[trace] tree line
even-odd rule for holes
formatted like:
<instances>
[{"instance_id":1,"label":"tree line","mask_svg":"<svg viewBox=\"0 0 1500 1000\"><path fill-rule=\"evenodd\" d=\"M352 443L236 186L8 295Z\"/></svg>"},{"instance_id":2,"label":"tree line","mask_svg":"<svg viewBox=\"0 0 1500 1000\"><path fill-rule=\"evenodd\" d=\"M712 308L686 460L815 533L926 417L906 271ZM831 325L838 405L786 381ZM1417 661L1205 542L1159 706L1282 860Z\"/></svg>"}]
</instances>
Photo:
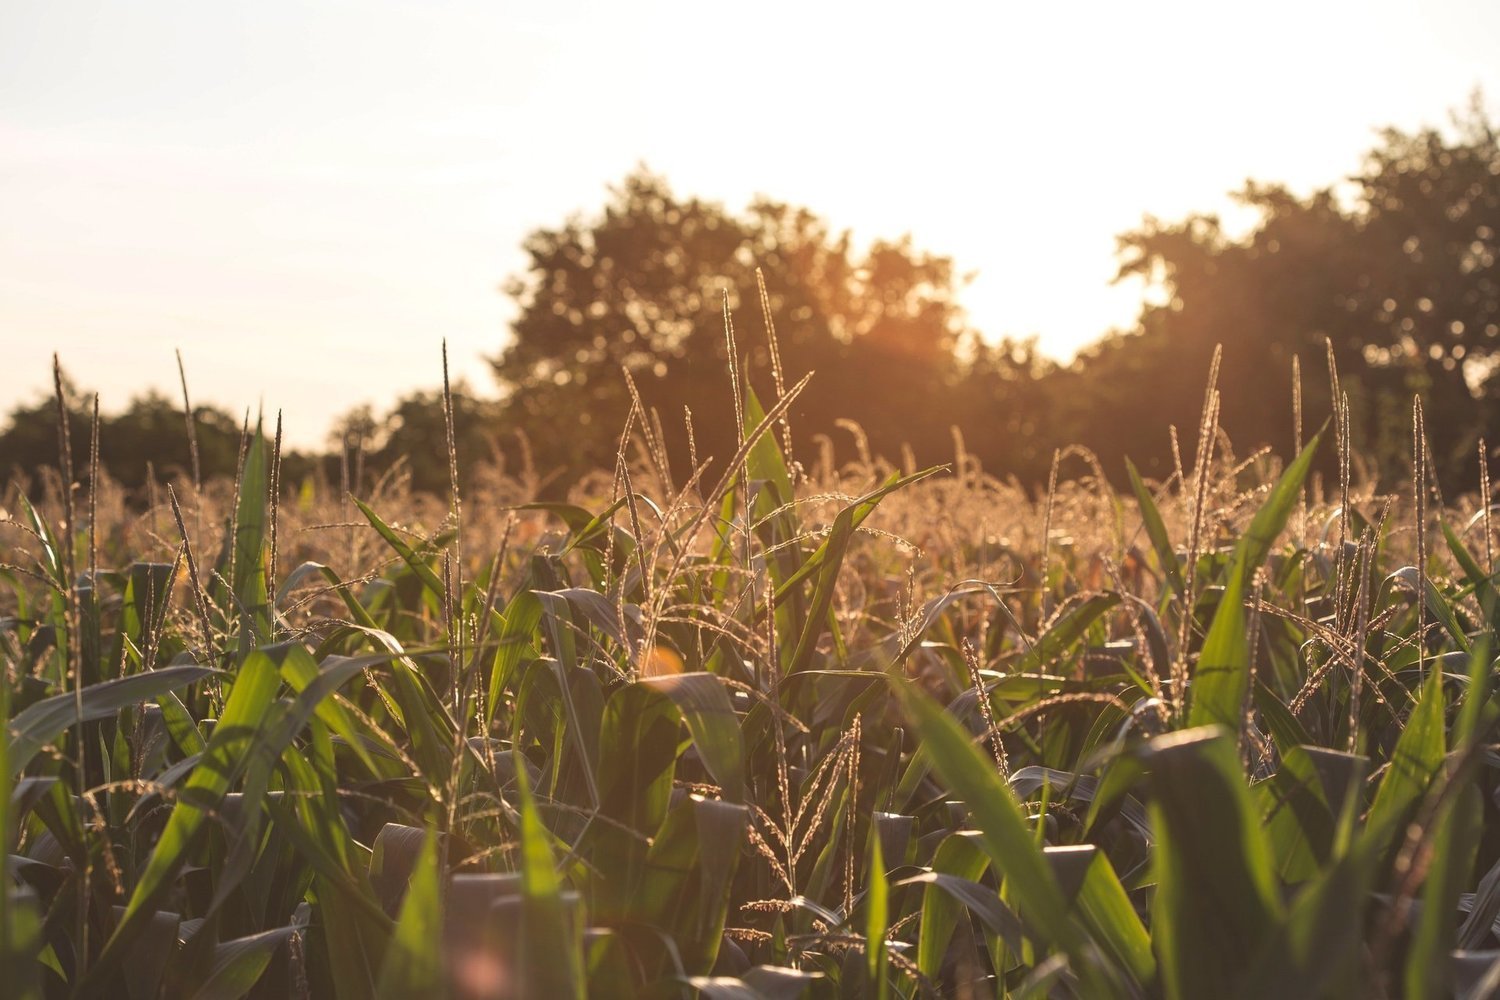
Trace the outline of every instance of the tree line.
<instances>
[{"instance_id":1,"label":"tree line","mask_svg":"<svg viewBox=\"0 0 1500 1000\"><path fill-rule=\"evenodd\" d=\"M1478 99L1446 129L1385 130L1353 176L1301 197L1282 185L1249 182L1234 197L1255 211L1255 224L1236 234L1210 213L1167 222L1150 218L1118 239L1119 278L1141 277L1152 291L1132 329L1109 333L1065 365L1043 357L1034 339L986 338L970 324L960 304L963 276L952 259L923 250L906 237L861 246L807 209L761 198L741 212L674 192L664 178L639 169L614 188L602 210L529 235L526 268L504 286L519 308L508 340L492 361L497 391L454 393L454 428L461 469L495 461L532 467L554 484L613 464L627 418L645 420L678 478L709 457L726 458L735 449L733 367L766 399L809 370L817 374L789 414L793 456L851 456L857 444L888 457L930 463L952 458L955 426L986 471L1032 484L1045 482L1056 449L1079 443L1101 456L1110 475L1123 474L1123 455L1159 478L1175 468L1173 425L1191 449L1214 350L1222 347L1222 427L1241 452L1266 443L1285 453L1295 439L1293 358L1300 360L1300 406L1311 429L1332 407L1327 358L1339 371L1354 449L1376 475L1402 476L1409 452L1411 397L1421 394L1439 480L1453 489L1474 482L1478 441L1500 439L1500 142ZM404 462L419 489L447 488L442 391L423 389L379 415L365 406L338 422L325 455L291 455L283 482L307 475L346 476L351 454L367 477ZM150 393L101 423L102 462L127 487L188 471L190 456L182 409ZM0 440L0 470L29 474L57 460L55 404L43 401L14 408ZM223 410L202 406L195 413L202 476L232 474L242 425ZM71 392L74 448L90 439L84 393Z\"/></svg>"}]
</instances>

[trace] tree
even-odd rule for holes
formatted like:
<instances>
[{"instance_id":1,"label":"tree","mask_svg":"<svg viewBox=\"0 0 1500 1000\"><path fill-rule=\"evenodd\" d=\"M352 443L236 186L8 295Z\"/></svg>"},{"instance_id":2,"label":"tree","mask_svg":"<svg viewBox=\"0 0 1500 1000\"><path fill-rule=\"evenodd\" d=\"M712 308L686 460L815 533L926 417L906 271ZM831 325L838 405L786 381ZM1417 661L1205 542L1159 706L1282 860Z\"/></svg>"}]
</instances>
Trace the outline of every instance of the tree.
<instances>
[{"instance_id":1,"label":"tree","mask_svg":"<svg viewBox=\"0 0 1500 1000\"><path fill-rule=\"evenodd\" d=\"M1045 483L1054 449L1070 442L1058 417L1061 411L1055 394L1067 370L1041 354L1037 337L1020 340L1005 338L993 344L974 336L959 352L964 364L962 379L951 397L951 423L962 431L966 451L980 460L986 471L1005 477L1013 476L1024 483Z\"/></svg>"},{"instance_id":2,"label":"tree","mask_svg":"<svg viewBox=\"0 0 1500 1000\"><path fill-rule=\"evenodd\" d=\"M1351 306L1378 332L1365 343L1364 357L1373 369L1402 375L1403 388L1424 391L1445 470L1471 463L1474 440L1482 433L1493 434L1500 389L1495 370L1500 342L1500 144L1476 97L1467 116L1455 119L1457 136L1450 140L1431 128L1410 136L1391 129L1385 133L1384 144L1369 155L1362 181L1363 224L1367 241L1378 260L1371 273L1379 278L1367 284Z\"/></svg>"},{"instance_id":3,"label":"tree","mask_svg":"<svg viewBox=\"0 0 1500 1000\"><path fill-rule=\"evenodd\" d=\"M329 436L330 460L324 467L331 480L337 481L342 474L339 468L340 455L349 462L350 489L358 495L368 490L377 479L401 461L411 475L410 486L417 491L445 495L450 489L447 417L441 388L415 391L401 397L387 413L378 417L368 403L353 408L337 419ZM501 426L495 401L477 397L462 380L452 387L454 447L462 489L470 482L472 471L492 461L500 451L497 435Z\"/></svg>"},{"instance_id":4,"label":"tree","mask_svg":"<svg viewBox=\"0 0 1500 1000\"><path fill-rule=\"evenodd\" d=\"M100 463L110 476L128 490L137 490L145 485L149 466L159 482L177 477L191 478L192 464L186 424L181 407L154 390L133 399L124 411L116 415L100 414ZM0 471L34 477L41 468L57 468L59 453L57 403L48 395L10 411L7 428L0 435ZM198 406L193 410L201 473L205 479L235 475L242 430L241 423L223 410L210 406ZM67 403L74 475L79 482L87 482L92 422L93 393L82 391L64 376L62 392Z\"/></svg>"},{"instance_id":5,"label":"tree","mask_svg":"<svg viewBox=\"0 0 1500 1000\"><path fill-rule=\"evenodd\" d=\"M1389 129L1345 188L1327 187L1301 199L1280 186L1249 183L1237 197L1258 211L1259 221L1244 237L1231 238L1214 216L1198 215L1168 225L1149 218L1140 229L1121 237L1121 277L1140 276L1160 289L1159 299L1144 306L1136 331L1100 342L1062 379L1074 385L1059 397L1076 401L1069 419L1079 436L1102 454L1128 453L1165 472L1168 452L1164 426L1194 427L1213 345L1223 343L1225 372L1235 387L1224 395L1223 425L1240 445L1271 443L1284 450L1292 441L1290 358L1301 356L1308 414L1331 412L1326 378L1321 375L1326 343L1331 342L1351 403L1356 447L1389 475L1400 470L1409 451L1410 396L1422 392L1443 478L1456 481L1472 463L1476 438L1494 425L1500 390L1495 371L1500 336L1500 272L1495 268L1500 225L1500 152L1494 130L1476 105L1448 135L1432 128L1411 134Z\"/></svg>"},{"instance_id":6,"label":"tree","mask_svg":"<svg viewBox=\"0 0 1500 1000\"><path fill-rule=\"evenodd\" d=\"M450 488L449 457L447 447L447 424L442 390L412 393L402 398L385 418L382 429L383 444L374 457L379 468L389 467L399 457L405 457L412 472L412 486L416 489L444 495ZM469 474L481 464L490 461L498 450L495 432L498 424L493 401L478 399L462 383L452 390L454 446L461 484L467 483Z\"/></svg>"},{"instance_id":7,"label":"tree","mask_svg":"<svg viewBox=\"0 0 1500 1000\"><path fill-rule=\"evenodd\" d=\"M915 250L909 239L875 242L865 253L855 251L849 232L835 233L813 213L761 198L737 216L718 204L676 197L662 179L641 170L624 179L599 216L532 233L525 246L531 264L506 287L521 308L510 343L492 363L504 393L506 417L525 430L540 456L574 470L611 466L632 400L622 369L630 372L648 409L657 412L671 462L681 477L692 452L726 458L735 447L729 356L723 313L725 296L735 315L737 361L748 362L761 395L773 395L769 345L756 295L756 269L763 267L786 380L814 369L816 386L794 409L793 426L802 445L843 416L863 423L875 446L893 455L904 441L925 454L947 453L948 420L928 415L961 374L953 348L967 328L956 298L960 280L950 260ZM685 427L684 408L693 414L693 449Z\"/></svg>"}]
</instances>

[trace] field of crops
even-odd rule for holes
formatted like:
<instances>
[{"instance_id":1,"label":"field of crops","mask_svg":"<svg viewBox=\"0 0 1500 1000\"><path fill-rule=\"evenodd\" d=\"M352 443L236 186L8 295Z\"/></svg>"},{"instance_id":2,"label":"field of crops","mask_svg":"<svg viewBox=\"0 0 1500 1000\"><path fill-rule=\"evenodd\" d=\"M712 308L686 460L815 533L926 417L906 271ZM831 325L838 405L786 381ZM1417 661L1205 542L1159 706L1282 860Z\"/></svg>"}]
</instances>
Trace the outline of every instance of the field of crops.
<instances>
[{"instance_id":1,"label":"field of crops","mask_svg":"<svg viewBox=\"0 0 1500 1000\"><path fill-rule=\"evenodd\" d=\"M1 528L1 830L9 877L0 896L0 992L17 997L1107 997L1438 997L1500 995L1500 772L1492 666L1497 597L1488 509L1476 499L1438 498L1425 478L1389 497L1349 476L1350 447L1336 419L1292 456L1234 455L1216 428L1213 384L1187 468L1116 493L1094 456L1065 453L1040 499L987 476L958 448L951 468L926 471L787 454L786 413L804 383L759 397L733 385L743 446L705 474L670 476L647 418L626 429L619 466L579 484L570 503L538 502L534 478L478 474L462 496L412 497L397 478L351 490L279 481L278 433L249 431L237 482L161 485L130 504L98 474L88 442L73 442L63 479L10 487ZM1342 477L1310 476L1315 457L1338 456Z\"/></svg>"}]
</instances>

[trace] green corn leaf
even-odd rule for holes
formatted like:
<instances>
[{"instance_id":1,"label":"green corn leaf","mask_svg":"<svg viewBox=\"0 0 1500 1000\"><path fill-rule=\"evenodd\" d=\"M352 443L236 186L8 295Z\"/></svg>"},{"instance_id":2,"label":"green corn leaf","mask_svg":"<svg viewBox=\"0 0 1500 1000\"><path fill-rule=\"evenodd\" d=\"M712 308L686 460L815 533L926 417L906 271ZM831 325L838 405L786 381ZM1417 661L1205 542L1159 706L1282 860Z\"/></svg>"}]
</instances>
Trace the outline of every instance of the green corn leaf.
<instances>
[{"instance_id":1,"label":"green corn leaf","mask_svg":"<svg viewBox=\"0 0 1500 1000\"><path fill-rule=\"evenodd\" d=\"M1405 970L1406 996L1420 999L1452 996L1451 967L1446 959L1455 946L1459 919L1453 902L1467 886L1484 827L1484 809L1479 783L1474 780L1472 745L1479 729L1479 720L1489 702L1491 674L1488 640L1479 642L1470 657L1469 684L1452 734L1456 752L1445 773L1448 787L1439 786L1438 791L1449 792L1441 798L1430 830L1432 861L1423 890L1423 904L1417 918Z\"/></svg>"},{"instance_id":2,"label":"green corn leaf","mask_svg":"<svg viewBox=\"0 0 1500 1000\"><path fill-rule=\"evenodd\" d=\"M1438 623L1442 625L1459 650L1468 652L1471 644L1454 610L1455 602L1450 601L1438 588L1431 577L1422 575L1416 566L1407 565L1389 575L1383 585L1382 590L1399 581L1414 594L1420 593L1426 609Z\"/></svg>"},{"instance_id":3,"label":"green corn leaf","mask_svg":"<svg viewBox=\"0 0 1500 1000\"><path fill-rule=\"evenodd\" d=\"M648 839L660 825L666 813L677 752L679 714L673 702L651 686L639 682L618 689L606 703L599 742L613 751L601 757L599 768L601 812Z\"/></svg>"},{"instance_id":4,"label":"green corn leaf","mask_svg":"<svg viewBox=\"0 0 1500 1000\"><path fill-rule=\"evenodd\" d=\"M897 885L922 884L924 888L919 946L919 955L927 956L919 964L919 969L931 979L937 976L961 911L966 910L979 919L989 933L999 939L1013 953L1021 953L1026 945L1025 932L1020 920L1005 904L995 890L976 881L946 872L930 871L899 881ZM927 921L934 918L938 921L930 933Z\"/></svg>"},{"instance_id":5,"label":"green corn leaf","mask_svg":"<svg viewBox=\"0 0 1500 1000\"><path fill-rule=\"evenodd\" d=\"M156 644L156 638L160 636L170 602L167 588L174 566L169 563L139 562L130 565L124 573L125 585L119 624L112 649L110 662L123 664L125 674L155 665L142 663L143 652Z\"/></svg>"},{"instance_id":6,"label":"green corn leaf","mask_svg":"<svg viewBox=\"0 0 1500 1000\"><path fill-rule=\"evenodd\" d=\"M1281 764L1276 773L1257 785L1254 790L1275 860L1275 868L1283 880L1291 884L1301 883L1316 874L1320 866L1328 861L1334 847L1335 817L1328 804L1323 784L1310 756L1303 748L1294 746L1282 752Z\"/></svg>"},{"instance_id":7,"label":"green corn leaf","mask_svg":"<svg viewBox=\"0 0 1500 1000\"><path fill-rule=\"evenodd\" d=\"M1301 487L1321 437L1320 431L1282 475L1234 550L1224 591L1202 647L1193 683L1189 725L1222 724L1238 731L1243 723L1244 701L1249 682L1250 656L1245 600L1256 573L1298 501Z\"/></svg>"},{"instance_id":8,"label":"green corn leaf","mask_svg":"<svg viewBox=\"0 0 1500 1000\"><path fill-rule=\"evenodd\" d=\"M806 574L817 572L817 581L800 636L786 666L788 674L808 668L816 642L827 622L842 565L856 529L873 511L882 499L891 493L936 474L941 468L931 468L907 477L893 475L880 487L839 511L826 539L804 566L783 584L781 590L786 590Z\"/></svg>"},{"instance_id":9,"label":"green corn leaf","mask_svg":"<svg viewBox=\"0 0 1500 1000\"><path fill-rule=\"evenodd\" d=\"M1321 441L1324 429L1320 428L1280 477L1248 526L1239 544L1243 549L1236 552L1236 561L1247 578L1266 561L1272 547L1284 528L1287 520L1300 500L1301 490Z\"/></svg>"},{"instance_id":10,"label":"green corn leaf","mask_svg":"<svg viewBox=\"0 0 1500 1000\"><path fill-rule=\"evenodd\" d=\"M1321 430L1285 471L1235 547L1224 592L1201 649L1191 689L1190 726L1221 724L1238 732L1242 729L1246 695L1250 678L1250 650L1245 603L1256 574L1299 501L1301 488L1321 438Z\"/></svg>"},{"instance_id":11,"label":"green corn leaf","mask_svg":"<svg viewBox=\"0 0 1500 1000\"><path fill-rule=\"evenodd\" d=\"M24 493L18 492L16 496L31 527L40 541L42 546L40 563L47 575L60 590L66 591L69 586L65 559L62 548L50 525L34 507Z\"/></svg>"},{"instance_id":12,"label":"green corn leaf","mask_svg":"<svg viewBox=\"0 0 1500 1000\"><path fill-rule=\"evenodd\" d=\"M1163 520L1155 502L1130 459L1125 459L1130 482L1140 510L1144 527L1162 568L1163 574L1173 592L1181 595L1186 590L1175 550L1172 545Z\"/></svg>"},{"instance_id":13,"label":"green corn leaf","mask_svg":"<svg viewBox=\"0 0 1500 1000\"><path fill-rule=\"evenodd\" d=\"M241 665L228 694L224 708L201 759L184 786L128 902L124 915L91 974L100 975L118 961L134 936L186 861L209 813L216 808L245 765L280 684L279 662L288 646L254 648ZM150 674L129 677L131 681Z\"/></svg>"},{"instance_id":14,"label":"green corn leaf","mask_svg":"<svg viewBox=\"0 0 1500 1000\"><path fill-rule=\"evenodd\" d=\"M440 600L444 596L445 589L441 580L424 557L420 555L393 529L366 504L357 498L351 498L353 502L377 532L421 581L428 591Z\"/></svg>"},{"instance_id":15,"label":"green corn leaf","mask_svg":"<svg viewBox=\"0 0 1500 1000\"><path fill-rule=\"evenodd\" d=\"M1398 835L1404 831L1417 806L1441 768L1446 751L1444 720L1446 704L1440 671L1432 670L1419 700L1406 721L1390 758L1390 763L1377 791L1360 838L1363 849L1378 857L1384 857Z\"/></svg>"},{"instance_id":16,"label":"green corn leaf","mask_svg":"<svg viewBox=\"0 0 1500 1000\"><path fill-rule=\"evenodd\" d=\"M218 944L213 948L209 972L201 986L192 995L194 1000L238 1000L248 994L263 974L278 950L284 948L298 928L293 925L265 931Z\"/></svg>"},{"instance_id":17,"label":"green corn leaf","mask_svg":"<svg viewBox=\"0 0 1500 1000\"><path fill-rule=\"evenodd\" d=\"M964 802L981 833L982 842L997 872L1002 875L1029 928L1042 944L1054 946L1068 955L1081 982L1097 997L1118 994L1120 986L1096 968L1095 953L1088 947L1086 937L1068 914L1069 907L1011 791L998 775L993 762L986 760L955 720L904 679L892 674L892 687L905 715L914 724L935 769Z\"/></svg>"},{"instance_id":18,"label":"green corn leaf","mask_svg":"<svg viewBox=\"0 0 1500 1000\"><path fill-rule=\"evenodd\" d=\"M336 795L331 792L332 749L319 724L314 720L308 755L291 748L282 757L282 772L293 795L290 805L274 798L266 801L277 827L311 869L323 944L322 951L338 1000L364 1000L373 996L375 975L387 951L393 930L391 920L381 908L367 875L367 864L341 816Z\"/></svg>"},{"instance_id":19,"label":"green corn leaf","mask_svg":"<svg viewBox=\"0 0 1500 1000\"><path fill-rule=\"evenodd\" d=\"M535 594L523 583L523 588L507 605L503 614L504 622L496 637L496 651L492 662L486 707L486 722L491 725L510 685L524 660L537 657L536 631L543 612L541 603Z\"/></svg>"},{"instance_id":20,"label":"green corn leaf","mask_svg":"<svg viewBox=\"0 0 1500 1000\"><path fill-rule=\"evenodd\" d=\"M696 868L699 878L697 911L693 914L692 929L684 928L681 938L688 947L687 956L697 956L703 968L711 967L718 952L730 906L730 895L750 820L750 809L742 804L693 796L689 800L692 805L698 853Z\"/></svg>"},{"instance_id":21,"label":"green corn leaf","mask_svg":"<svg viewBox=\"0 0 1500 1000\"><path fill-rule=\"evenodd\" d=\"M1445 519L1440 518L1439 523L1447 545L1464 573L1468 582L1480 599L1482 605L1489 607L1491 615L1500 609L1500 600L1497 600L1493 577L1482 569L1477 560L1454 530Z\"/></svg>"},{"instance_id":22,"label":"green corn leaf","mask_svg":"<svg viewBox=\"0 0 1500 1000\"><path fill-rule=\"evenodd\" d=\"M306 650L298 644L288 644L279 648L283 676L288 673L287 664L302 658L305 666L311 666L314 674L292 701L279 701L271 706L259 735L247 751L240 820L230 839L230 849L220 868L209 912L215 912L250 870L260 846L261 808L270 784L272 768L312 719L323 717L320 709L327 705L338 688L360 673L368 663L383 661L386 657L353 659L332 656L320 672ZM373 770L374 764L359 745L363 761ZM352 732L345 738L358 739Z\"/></svg>"},{"instance_id":23,"label":"green corn leaf","mask_svg":"<svg viewBox=\"0 0 1500 1000\"><path fill-rule=\"evenodd\" d=\"M711 968L720 948L725 921L730 914L730 895L751 815L746 806L689 794L673 807L651 842L646 859L646 873L633 897L629 920L669 931L685 968Z\"/></svg>"},{"instance_id":24,"label":"green corn leaf","mask_svg":"<svg viewBox=\"0 0 1500 1000\"><path fill-rule=\"evenodd\" d=\"M1286 753L1296 747L1310 745L1313 741L1305 729L1274 691L1262 681L1257 681L1254 693L1254 702L1279 751Z\"/></svg>"},{"instance_id":25,"label":"green corn leaf","mask_svg":"<svg viewBox=\"0 0 1500 1000\"><path fill-rule=\"evenodd\" d=\"M1154 738L1144 750L1152 796L1153 827L1159 837L1153 853L1156 884L1152 928L1167 995L1173 999L1230 995L1249 968L1250 959L1271 934L1280 915L1269 847L1239 766L1234 740L1219 728L1199 728Z\"/></svg>"},{"instance_id":26,"label":"green corn leaf","mask_svg":"<svg viewBox=\"0 0 1500 1000\"><path fill-rule=\"evenodd\" d=\"M367 609L331 568L315 562L305 562L288 576L278 602L296 585L311 576L321 576L344 603L352 618L351 630L363 635L392 654L391 663L395 694L377 680L372 684L385 707L406 729L413 741L418 761L428 768L437 769L443 766L445 749L452 741L444 735L445 713L429 686L398 640L380 627ZM420 706L408 719L403 703L409 708ZM343 641L343 636L337 636L334 645Z\"/></svg>"},{"instance_id":27,"label":"green corn leaf","mask_svg":"<svg viewBox=\"0 0 1500 1000\"><path fill-rule=\"evenodd\" d=\"M437 835L429 830L423 842L391 941L390 949L382 963L376 993L378 1000L439 1000L445 991L441 958L442 952L443 912Z\"/></svg>"},{"instance_id":28,"label":"green corn leaf","mask_svg":"<svg viewBox=\"0 0 1500 1000\"><path fill-rule=\"evenodd\" d=\"M233 591L240 611L251 630L240 635L240 652L243 657L253 645L269 642L272 638L266 562L268 507L268 469L267 448L259 421L242 466L236 512L233 560Z\"/></svg>"},{"instance_id":29,"label":"green corn leaf","mask_svg":"<svg viewBox=\"0 0 1500 1000\"><path fill-rule=\"evenodd\" d=\"M865 917L865 945L868 975L876 987L878 996L883 999L889 995L889 983L885 973L887 944L886 935L889 924L889 886L884 868L880 838L872 823L870 833L866 880L867 886L864 897Z\"/></svg>"},{"instance_id":30,"label":"green corn leaf","mask_svg":"<svg viewBox=\"0 0 1500 1000\"><path fill-rule=\"evenodd\" d=\"M1099 618L1120 603L1120 595L1112 592L1088 595L1064 607L1049 626L1011 667L1011 673L1026 673L1056 667L1058 659L1080 641Z\"/></svg>"},{"instance_id":31,"label":"green corn leaf","mask_svg":"<svg viewBox=\"0 0 1500 1000\"><path fill-rule=\"evenodd\" d=\"M650 499L640 494L620 497L597 515L574 504L551 502L533 502L503 508L509 510L532 510L549 512L563 520L571 533L564 552L585 548L602 555L607 547L600 539L610 531L613 516L628 504L632 498L641 503L656 506ZM612 529L617 561L622 563L634 553L636 541L628 532L618 527Z\"/></svg>"},{"instance_id":32,"label":"green corn leaf","mask_svg":"<svg viewBox=\"0 0 1500 1000\"><path fill-rule=\"evenodd\" d=\"M544 828L532 797L525 769L519 761L515 770L519 807L524 906L521 953L524 957L522 995L530 996L584 999L586 986L580 929L567 910L553 858L549 836Z\"/></svg>"},{"instance_id":33,"label":"green corn leaf","mask_svg":"<svg viewBox=\"0 0 1500 1000\"><path fill-rule=\"evenodd\" d=\"M666 695L678 709L706 768L720 787L722 796L730 802L741 802L744 792L743 765L744 751L740 725L722 680L714 674L696 672L643 679L642 683Z\"/></svg>"},{"instance_id":34,"label":"green corn leaf","mask_svg":"<svg viewBox=\"0 0 1500 1000\"><path fill-rule=\"evenodd\" d=\"M86 687L82 693L83 713L81 721L87 722L113 717L122 709L165 694L220 672L209 668L192 665L178 665L100 682ZM75 692L66 692L35 703L15 715L7 726L9 745L6 763L10 774L20 774L41 749L54 741L79 721Z\"/></svg>"},{"instance_id":35,"label":"green corn leaf","mask_svg":"<svg viewBox=\"0 0 1500 1000\"><path fill-rule=\"evenodd\" d=\"M399 641L389 633L379 628L356 625L348 627L372 640L375 645L391 654L376 662L388 662L392 684L388 692L382 689L383 701L402 724L412 744L412 755L427 777L448 774L453 762L455 740L453 734L458 727L427 679Z\"/></svg>"},{"instance_id":36,"label":"green corn leaf","mask_svg":"<svg viewBox=\"0 0 1500 1000\"><path fill-rule=\"evenodd\" d=\"M1279 1000L1317 1000L1324 997L1358 995L1348 977L1361 961L1364 910L1367 904L1373 867L1365 851L1349 851L1324 870L1298 894L1272 940L1253 958L1234 995L1244 1000L1273 997ZM1343 981L1347 988L1330 988Z\"/></svg>"},{"instance_id":37,"label":"green corn leaf","mask_svg":"<svg viewBox=\"0 0 1500 1000\"><path fill-rule=\"evenodd\" d=\"M904 478L893 475L879 487L860 497L844 509L850 513L850 529L857 529L874 512L880 501L891 493L942 472L945 467L933 467ZM795 588L809 577L821 570L835 553L832 531L829 536L803 563L794 573L783 581L776 590L775 599L778 606L793 596Z\"/></svg>"},{"instance_id":38,"label":"green corn leaf","mask_svg":"<svg viewBox=\"0 0 1500 1000\"><path fill-rule=\"evenodd\" d=\"M1455 902L1468 883L1484 826L1483 800L1477 785L1467 781L1439 812L1431 832L1432 861L1423 888L1421 909L1417 916L1404 972L1404 996L1419 1000L1432 1000L1454 996L1450 964L1447 959L1454 946L1459 920Z\"/></svg>"},{"instance_id":39,"label":"green corn leaf","mask_svg":"<svg viewBox=\"0 0 1500 1000\"><path fill-rule=\"evenodd\" d=\"M35 956L42 943L42 930L33 890L16 885L9 876L0 887L0 975L18 998L33 1000L41 995ZM13 842L12 831L24 817L24 810L18 809L12 799L13 787L9 758L11 737L8 731L0 731L0 856L11 857ZM0 680L0 719L9 717L10 691L9 679Z\"/></svg>"},{"instance_id":40,"label":"green corn leaf","mask_svg":"<svg viewBox=\"0 0 1500 1000\"><path fill-rule=\"evenodd\" d=\"M1074 906L1094 940L1122 968L1126 970L1143 991L1156 977L1156 962L1149 933L1138 915L1106 854L1102 851L1094 851L1074 900Z\"/></svg>"},{"instance_id":41,"label":"green corn leaf","mask_svg":"<svg viewBox=\"0 0 1500 1000\"><path fill-rule=\"evenodd\" d=\"M303 646L297 644L289 647L280 664L281 675L291 689L301 695L327 673L336 671L340 677L339 684L359 672L366 666L388 661L391 657L383 655L355 660L334 656L325 658L321 666ZM376 766L366 751L358 728L349 712L333 698L331 689L313 699L314 710L318 718L334 732L344 739L363 764L373 773L378 773Z\"/></svg>"},{"instance_id":42,"label":"green corn leaf","mask_svg":"<svg viewBox=\"0 0 1500 1000\"><path fill-rule=\"evenodd\" d=\"M746 465L750 479L770 484L771 491L762 493L757 503L756 518L765 517L773 510L789 502L794 495L792 480L774 433L761 433L746 455ZM744 407L745 432L747 439L765 422L765 411L753 389L747 385Z\"/></svg>"},{"instance_id":43,"label":"green corn leaf","mask_svg":"<svg viewBox=\"0 0 1500 1000\"><path fill-rule=\"evenodd\" d=\"M630 684L616 691L606 703L600 735L601 744L612 749L599 761L600 814L611 821L591 824L581 845L600 875L591 894L596 915L609 922L633 919L648 870L647 856L667 814L678 752L680 716L670 699L643 684Z\"/></svg>"}]
</instances>

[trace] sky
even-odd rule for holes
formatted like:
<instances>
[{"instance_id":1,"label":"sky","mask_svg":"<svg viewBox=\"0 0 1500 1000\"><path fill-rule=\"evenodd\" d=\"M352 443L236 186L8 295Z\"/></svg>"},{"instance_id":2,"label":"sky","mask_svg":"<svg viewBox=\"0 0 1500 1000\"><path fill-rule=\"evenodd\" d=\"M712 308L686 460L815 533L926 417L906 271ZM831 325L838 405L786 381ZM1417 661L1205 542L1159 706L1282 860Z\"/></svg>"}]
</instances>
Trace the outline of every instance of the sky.
<instances>
[{"instance_id":1,"label":"sky","mask_svg":"<svg viewBox=\"0 0 1500 1000\"><path fill-rule=\"evenodd\" d=\"M174 349L181 349L195 402L283 411L292 445L319 446L336 416L363 402L380 412L407 391L439 385L445 337L455 375L490 393L488 357L502 349L514 308L499 286L523 267L526 233L602 207L609 187L643 162L677 190L740 209L757 193L808 207L861 240L902 235L978 274L962 296L973 324L991 337L1037 335L1044 351L1061 359L1138 314L1142 288L1112 283L1117 235L1155 217L1218 210L1235 219L1227 194L1253 176L1307 192L1353 173L1382 126L1440 125L1481 86L1493 114L1500 90L1500 5L1490 0L1105 3L662 3L268 0L253 4L186 0L0 0L0 412L35 400L50 383L51 354L111 412L148 388L178 394Z\"/></svg>"}]
</instances>

